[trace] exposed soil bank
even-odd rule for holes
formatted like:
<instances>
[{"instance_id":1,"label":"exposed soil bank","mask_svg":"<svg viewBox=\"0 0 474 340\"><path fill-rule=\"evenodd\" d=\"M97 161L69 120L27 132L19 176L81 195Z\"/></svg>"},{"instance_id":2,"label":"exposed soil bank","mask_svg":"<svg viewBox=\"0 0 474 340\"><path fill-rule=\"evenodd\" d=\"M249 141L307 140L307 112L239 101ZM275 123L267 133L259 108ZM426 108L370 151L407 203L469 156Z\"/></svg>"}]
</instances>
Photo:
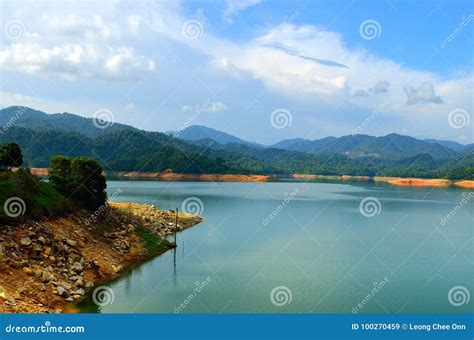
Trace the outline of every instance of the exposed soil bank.
<instances>
[{"instance_id":1,"label":"exposed soil bank","mask_svg":"<svg viewBox=\"0 0 474 340\"><path fill-rule=\"evenodd\" d=\"M271 176L259 175L249 175L227 174L186 174L166 172L149 173L145 172L117 172L113 174L115 175L124 177L137 178L147 178L166 181L194 181L217 182L262 182L271 180L274 178Z\"/></svg>"},{"instance_id":2,"label":"exposed soil bank","mask_svg":"<svg viewBox=\"0 0 474 340\"><path fill-rule=\"evenodd\" d=\"M150 179L166 181L193 181L216 182L256 182L275 181L280 178L276 176L256 175L220 174L184 174L168 172L116 172L109 175L139 179ZM331 176L326 175L304 174L291 174L289 178L301 180L306 180L311 181L316 180L367 181L372 180L376 182L386 182L393 185L404 186L410 186L423 187L427 186L444 187L453 185L458 187L470 189L474 188L474 181L470 180L454 181L442 179L401 178L395 177L384 177L376 176L372 177L366 176L335 175ZM41 176L47 176L49 170L45 168L32 168L31 172L36 175Z\"/></svg>"},{"instance_id":3,"label":"exposed soil bank","mask_svg":"<svg viewBox=\"0 0 474 340\"><path fill-rule=\"evenodd\" d=\"M4 226L0 227L0 313L54 313L67 312L69 303L80 299L98 283L116 278L123 274L127 269L136 264L159 255L176 246L164 239L174 232L175 212L155 209L153 206L135 203L110 204L96 214L83 211L43 221L32 221L18 225ZM178 227L179 232L203 221L200 216L180 213Z\"/></svg>"},{"instance_id":4,"label":"exposed soil bank","mask_svg":"<svg viewBox=\"0 0 474 340\"><path fill-rule=\"evenodd\" d=\"M273 176L259 175L225 174L187 174L168 172L122 172L104 173L107 177L109 175L113 176L126 177L140 179L152 179L166 181L194 181L217 182L262 182L277 179ZM48 168L31 168L31 173L38 176L48 176Z\"/></svg>"},{"instance_id":5,"label":"exposed soil bank","mask_svg":"<svg viewBox=\"0 0 474 340\"><path fill-rule=\"evenodd\" d=\"M349 175L337 176L314 175L308 174L293 174L290 178L305 180L338 180L345 181L356 180L365 181L372 180L376 182L385 182L390 184L399 186L430 187L443 187L454 186L471 189L474 188L474 180L453 181L444 179L432 179L410 178L386 177L374 176L376 177L362 176L347 176Z\"/></svg>"}]
</instances>

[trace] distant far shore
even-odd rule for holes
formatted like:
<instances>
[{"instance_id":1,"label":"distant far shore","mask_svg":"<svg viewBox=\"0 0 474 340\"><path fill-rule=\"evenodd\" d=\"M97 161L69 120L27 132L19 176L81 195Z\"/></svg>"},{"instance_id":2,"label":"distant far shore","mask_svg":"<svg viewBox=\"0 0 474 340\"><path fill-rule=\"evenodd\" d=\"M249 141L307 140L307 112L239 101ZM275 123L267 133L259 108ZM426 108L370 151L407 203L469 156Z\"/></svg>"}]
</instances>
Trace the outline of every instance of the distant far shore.
<instances>
[{"instance_id":1,"label":"distant far shore","mask_svg":"<svg viewBox=\"0 0 474 340\"><path fill-rule=\"evenodd\" d=\"M366 176L334 175L294 174L284 177L265 175L222 174L188 174L168 172L135 172L118 171L120 172L105 173L106 176L113 176L140 179L150 179L162 181L192 181L215 182L264 182L277 181L283 179L292 179L309 181L326 180L355 181L366 181L385 182L393 185L402 186L425 187L445 187L454 186L469 189L474 189L474 180L462 180L456 181L444 179L401 178L399 177L382 177L378 176L372 177ZM31 173L40 176L48 176L48 168L31 168Z\"/></svg>"}]
</instances>

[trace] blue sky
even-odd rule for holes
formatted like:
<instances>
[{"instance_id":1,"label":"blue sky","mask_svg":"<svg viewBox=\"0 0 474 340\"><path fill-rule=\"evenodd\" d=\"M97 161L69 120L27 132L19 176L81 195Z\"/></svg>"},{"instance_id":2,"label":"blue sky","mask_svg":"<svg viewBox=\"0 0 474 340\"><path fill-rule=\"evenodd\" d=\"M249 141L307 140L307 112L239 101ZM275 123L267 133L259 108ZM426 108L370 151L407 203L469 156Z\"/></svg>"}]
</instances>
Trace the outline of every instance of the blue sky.
<instances>
[{"instance_id":1,"label":"blue sky","mask_svg":"<svg viewBox=\"0 0 474 340\"><path fill-rule=\"evenodd\" d=\"M0 41L0 78L2 105L26 105L52 113L66 111L90 117L100 110L110 111L114 120L152 131L178 130L194 124L205 125L265 144L296 137L315 139L331 135L339 136L354 133L383 135L394 132L422 138L450 139L465 143L472 142L474 9L473 1L314 1L231 0L227 1L43 1L1 1L3 34Z\"/></svg>"}]
</instances>

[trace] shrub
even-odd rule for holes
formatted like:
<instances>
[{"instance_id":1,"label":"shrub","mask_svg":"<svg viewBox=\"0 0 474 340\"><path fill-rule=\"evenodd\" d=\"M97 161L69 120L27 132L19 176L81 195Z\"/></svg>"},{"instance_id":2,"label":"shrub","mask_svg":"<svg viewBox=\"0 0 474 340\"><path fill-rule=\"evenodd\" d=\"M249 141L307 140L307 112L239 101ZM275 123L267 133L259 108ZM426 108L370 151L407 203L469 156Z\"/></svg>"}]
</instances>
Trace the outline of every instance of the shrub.
<instances>
[{"instance_id":1,"label":"shrub","mask_svg":"<svg viewBox=\"0 0 474 340\"><path fill-rule=\"evenodd\" d=\"M105 204L107 197L106 190L106 180L102 173L102 168L95 160L83 157L73 159L62 156L57 156L52 159L49 175L49 179L56 189L70 199L71 199L80 206L88 210L95 210Z\"/></svg>"}]
</instances>

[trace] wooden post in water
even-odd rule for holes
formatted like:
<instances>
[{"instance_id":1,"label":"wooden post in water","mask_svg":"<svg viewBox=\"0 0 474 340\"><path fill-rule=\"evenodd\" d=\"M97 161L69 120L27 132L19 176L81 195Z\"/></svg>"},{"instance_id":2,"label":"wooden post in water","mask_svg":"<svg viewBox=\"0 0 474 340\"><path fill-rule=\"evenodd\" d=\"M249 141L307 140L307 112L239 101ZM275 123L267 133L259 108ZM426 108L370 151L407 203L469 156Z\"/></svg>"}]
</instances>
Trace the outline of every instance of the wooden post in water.
<instances>
[{"instance_id":1,"label":"wooden post in water","mask_svg":"<svg viewBox=\"0 0 474 340\"><path fill-rule=\"evenodd\" d=\"M178 223L178 208L176 208L175 224L174 233L174 242L177 247L177 241L176 237L177 239L176 233L177 235Z\"/></svg>"}]
</instances>

